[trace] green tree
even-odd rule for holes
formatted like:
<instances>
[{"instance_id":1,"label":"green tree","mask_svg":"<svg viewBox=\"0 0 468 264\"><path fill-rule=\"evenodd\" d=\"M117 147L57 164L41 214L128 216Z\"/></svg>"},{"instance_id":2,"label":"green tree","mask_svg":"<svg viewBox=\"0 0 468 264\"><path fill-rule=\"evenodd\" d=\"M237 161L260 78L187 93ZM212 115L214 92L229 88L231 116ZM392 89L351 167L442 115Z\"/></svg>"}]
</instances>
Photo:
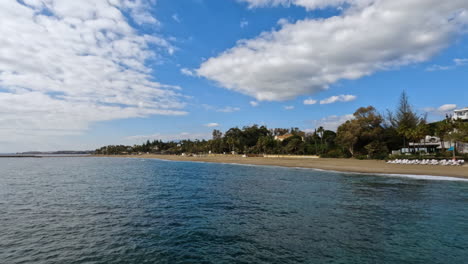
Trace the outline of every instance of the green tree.
<instances>
[{"instance_id":1,"label":"green tree","mask_svg":"<svg viewBox=\"0 0 468 264\"><path fill-rule=\"evenodd\" d=\"M285 152L288 154L303 154L304 150L304 143L300 137L293 137L287 141L287 143L285 146Z\"/></svg>"},{"instance_id":2,"label":"green tree","mask_svg":"<svg viewBox=\"0 0 468 264\"><path fill-rule=\"evenodd\" d=\"M321 125L316 131L316 132L320 139L320 153L323 154L323 137L325 130Z\"/></svg>"},{"instance_id":3,"label":"green tree","mask_svg":"<svg viewBox=\"0 0 468 264\"><path fill-rule=\"evenodd\" d=\"M460 142L467 143L468 141L468 122L464 122L460 120L451 120L452 131L447 134L446 137L449 140L454 143L454 148L453 155L454 159L456 154L457 148L457 143Z\"/></svg>"},{"instance_id":4,"label":"green tree","mask_svg":"<svg viewBox=\"0 0 468 264\"><path fill-rule=\"evenodd\" d=\"M277 143L272 136L263 136L258 139L258 140L255 148L257 153L262 153L269 154L274 153Z\"/></svg>"},{"instance_id":5,"label":"green tree","mask_svg":"<svg viewBox=\"0 0 468 264\"><path fill-rule=\"evenodd\" d=\"M446 117L446 119L442 121L438 122L435 128L435 134L443 141L448 139L447 137L449 133L453 131L453 129L454 129L452 120L450 118ZM446 145L442 144L442 150L445 151L445 146Z\"/></svg>"},{"instance_id":6,"label":"green tree","mask_svg":"<svg viewBox=\"0 0 468 264\"><path fill-rule=\"evenodd\" d=\"M336 142L346 148L352 156L355 156L357 151L363 154L367 154L370 158L379 152L378 154L381 155L381 152L386 152L386 148L384 148L384 142L382 141L383 127L382 128L383 119L381 115L377 113L375 108L371 106L358 108L353 115L354 119L348 121L338 127L336 138Z\"/></svg>"},{"instance_id":7,"label":"green tree","mask_svg":"<svg viewBox=\"0 0 468 264\"><path fill-rule=\"evenodd\" d=\"M416 141L414 142L419 142L423 141L424 146L427 150L426 141L426 136L430 133L429 128L429 127L425 121L426 120L422 120L418 125L415 130L414 133L415 134L414 136Z\"/></svg>"},{"instance_id":8,"label":"green tree","mask_svg":"<svg viewBox=\"0 0 468 264\"><path fill-rule=\"evenodd\" d=\"M389 122L396 130L397 134L401 136L403 140L403 147L406 147L407 143L407 135L411 135L410 130L415 129L421 121L421 117L413 110L413 108L409 102L409 99L405 91L403 91L400 97L399 103L395 113L388 112L388 118Z\"/></svg>"},{"instance_id":9,"label":"green tree","mask_svg":"<svg viewBox=\"0 0 468 264\"><path fill-rule=\"evenodd\" d=\"M337 132L336 142L340 145L341 145L347 149L353 158L355 155L355 147L358 142L360 134L361 134L361 128L357 121L352 120L348 120L343 124L338 127Z\"/></svg>"},{"instance_id":10,"label":"green tree","mask_svg":"<svg viewBox=\"0 0 468 264\"><path fill-rule=\"evenodd\" d=\"M217 140L222 139L223 134L222 133L222 132L216 129L214 129L212 133L212 136L213 140Z\"/></svg>"}]
</instances>

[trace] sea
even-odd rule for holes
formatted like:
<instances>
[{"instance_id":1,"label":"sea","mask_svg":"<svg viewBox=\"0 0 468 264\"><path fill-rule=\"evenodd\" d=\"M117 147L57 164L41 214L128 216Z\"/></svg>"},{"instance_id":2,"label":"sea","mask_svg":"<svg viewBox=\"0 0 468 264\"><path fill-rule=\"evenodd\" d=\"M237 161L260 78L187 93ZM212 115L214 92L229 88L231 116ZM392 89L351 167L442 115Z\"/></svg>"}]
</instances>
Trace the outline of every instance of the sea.
<instances>
[{"instance_id":1,"label":"sea","mask_svg":"<svg viewBox=\"0 0 468 264\"><path fill-rule=\"evenodd\" d=\"M0 263L10 264L23 263L227 263L468 263L468 182L452 178L438 178L403 175L365 175L290 168L168 161L149 159L78 157L52 157L48 158L0 158Z\"/></svg>"}]
</instances>

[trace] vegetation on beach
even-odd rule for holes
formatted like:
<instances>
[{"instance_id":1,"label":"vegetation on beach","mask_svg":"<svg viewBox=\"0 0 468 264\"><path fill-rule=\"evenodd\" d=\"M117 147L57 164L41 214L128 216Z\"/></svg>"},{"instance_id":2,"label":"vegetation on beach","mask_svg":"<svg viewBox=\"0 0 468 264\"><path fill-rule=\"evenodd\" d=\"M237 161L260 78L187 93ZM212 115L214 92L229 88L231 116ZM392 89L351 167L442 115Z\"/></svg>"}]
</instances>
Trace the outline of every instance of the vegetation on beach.
<instances>
[{"instance_id":1,"label":"vegetation on beach","mask_svg":"<svg viewBox=\"0 0 468 264\"><path fill-rule=\"evenodd\" d=\"M189 153L215 153L266 154L317 155L324 157L346 157L382 159L388 157L390 151L409 147L409 142L417 142L424 139L426 135L435 135L445 140L468 142L468 123L450 119L449 117L441 121L428 124L425 116L418 115L410 105L407 95L403 92L400 98L399 104L395 112L388 111L386 115L381 114L372 106L358 108L353 115L353 119L347 121L339 126L336 132L319 127L312 132L305 132L295 128L278 128L270 129L265 126L254 125L241 128L236 127L228 130L224 133L215 129L210 140L187 140L164 142L160 140L148 141L140 145L128 146L121 145L113 146L106 146L96 150L96 154L106 154L104 155L143 153L174 154ZM443 150L437 155L448 156L451 154Z\"/></svg>"}]
</instances>

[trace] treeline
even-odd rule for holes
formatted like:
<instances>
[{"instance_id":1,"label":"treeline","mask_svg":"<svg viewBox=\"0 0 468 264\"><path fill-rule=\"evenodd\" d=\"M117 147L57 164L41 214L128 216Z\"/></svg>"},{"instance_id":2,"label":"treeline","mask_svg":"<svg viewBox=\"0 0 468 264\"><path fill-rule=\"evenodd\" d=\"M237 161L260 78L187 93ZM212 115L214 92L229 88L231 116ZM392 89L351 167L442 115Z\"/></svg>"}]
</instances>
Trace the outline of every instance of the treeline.
<instances>
[{"instance_id":1,"label":"treeline","mask_svg":"<svg viewBox=\"0 0 468 264\"><path fill-rule=\"evenodd\" d=\"M205 153L230 153L234 152L240 154L283 154L306 155L327 155L330 153L337 152L333 155L344 155L335 142L336 133L332 131L319 128L315 133L306 133L296 128L287 129L283 128L268 129L266 126L253 125L240 128L232 128L224 133L218 130L214 130L212 139L208 140L183 140L176 142L164 142L160 140L148 141L142 145L126 146L122 145L114 146L107 146L96 150L96 154L120 154L143 153L171 154L192 153L198 154ZM286 136L288 137L283 140L275 139L276 136Z\"/></svg>"},{"instance_id":2,"label":"treeline","mask_svg":"<svg viewBox=\"0 0 468 264\"><path fill-rule=\"evenodd\" d=\"M424 139L426 135L436 135L445 140L468 142L468 123L452 120L448 117L443 121L427 124L425 116L418 115L412 108L405 93L402 93L398 106L394 112L389 111L385 114L378 113L374 107L370 106L357 109L354 114L354 118L340 125L336 132L319 127L315 131L307 133L296 128L278 128L270 129L265 126L254 125L241 128L231 128L224 133L214 129L211 140L188 140L165 142L160 140L148 141L144 144L131 146L107 146L96 150L96 154L122 154L145 153L170 154L192 153L197 154L210 153L269 154L316 155L323 157L342 157L375 158L382 159L387 157L391 151L409 147L409 142L418 142Z\"/></svg>"}]
</instances>

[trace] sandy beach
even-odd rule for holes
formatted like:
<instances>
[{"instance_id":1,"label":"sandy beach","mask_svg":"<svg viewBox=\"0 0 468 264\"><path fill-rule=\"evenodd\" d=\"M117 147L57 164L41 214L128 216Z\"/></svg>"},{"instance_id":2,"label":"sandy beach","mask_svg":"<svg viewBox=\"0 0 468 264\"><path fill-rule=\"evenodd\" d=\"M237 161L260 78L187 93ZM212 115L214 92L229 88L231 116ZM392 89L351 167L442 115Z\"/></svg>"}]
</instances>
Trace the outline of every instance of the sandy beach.
<instances>
[{"instance_id":1,"label":"sandy beach","mask_svg":"<svg viewBox=\"0 0 468 264\"><path fill-rule=\"evenodd\" d=\"M169 155L156 155L149 154L145 155L130 155L108 156L109 157L148 158L176 161L186 161L205 162L239 164L280 166L285 167L291 167L310 168L345 172L368 173L391 174L402 174L421 175L442 176L468 178L468 166L444 166L388 164L384 161L374 160L338 159L333 159L319 158L315 159L301 158L274 158L252 157L244 158L240 156L227 155L223 156L200 156L196 157Z\"/></svg>"}]
</instances>

